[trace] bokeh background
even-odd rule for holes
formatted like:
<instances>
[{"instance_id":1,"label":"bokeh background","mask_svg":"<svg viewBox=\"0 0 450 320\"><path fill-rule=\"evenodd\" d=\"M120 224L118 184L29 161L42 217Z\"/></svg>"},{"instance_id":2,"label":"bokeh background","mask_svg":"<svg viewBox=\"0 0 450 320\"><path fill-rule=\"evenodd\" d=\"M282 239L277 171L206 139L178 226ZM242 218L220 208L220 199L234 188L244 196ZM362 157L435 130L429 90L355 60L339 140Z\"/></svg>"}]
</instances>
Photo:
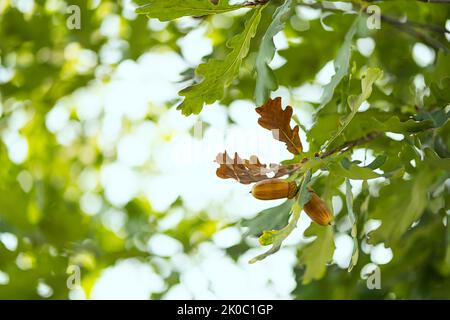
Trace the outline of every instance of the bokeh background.
<instances>
[{"instance_id":1,"label":"bokeh background","mask_svg":"<svg viewBox=\"0 0 450 320\"><path fill-rule=\"evenodd\" d=\"M39 299L107 299L111 298L162 299L216 299L367 298L396 298L386 289L370 291L362 276L376 265L383 266L395 263L395 253L382 245L364 245L365 258L351 274L346 271L352 252L352 242L347 226L341 226L336 235L336 251L326 277L320 282L301 287L301 267L298 262L299 248L307 241L302 234L311 221L303 214L299 226L278 253L257 264L249 265L248 260L263 251L256 239L243 239L239 221L280 202L267 203L255 200L248 194L249 188L215 176L215 155L226 149L246 157L256 153L266 162L278 162L289 157L282 144L273 141L269 132L257 127L251 70L254 53L244 63L241 80L221 104L205 108L200 116L183 117L175 107L179 101L177 92L186 85L185 80L213 47L225 51L225 41L241 29L246 9L204 19L184 18L168 23L135 15L136 4L130 0L114 1L103 0L67 1L0 0L0 298ZM306 150L305 130L312 125L312 104L319 101L323 85L329 82L334 71L332 61L341 41L331 50L321 52L321 46L334 37L342 38L351 22L352 16L329 18L334 27L328 40L321 35L309 40L316 57L314 61L301 61L306 66L318 69L314 79L303 79L287 72L285 82L296 76L293 87L282 85L274 95L283 97L284 103L293 105L303 126L301 134ZM416 42L405 55L414 70L428 66L436 60L435 50ZM321 11L299 7L291 22L299 33L322 24ZM359 56L369 57L377 50L386 50L387 43L378 44L372 37L363 37L356 41ZM67 28L69 5L78 5L81 10L81 30ZM298 35L281 33L275 37L276 48L281 51L298 42ZM352 158L370 162L373 158L370 153L356 152ZM272 67L282 68L287 60L277 53ZM334 213L343 208L343 199L336 197L333 201ZM353 183L355 197L361 191L361 184ZM417 76L414 83L421 88L423 77ZM435 293L447 291L446 281ZM405 296L415 297L408 286ZM376 222L369 221L368 229L376 227ZM388 275L402 272L393 267ZM286 57L296 52L286 51ZM376 189L377 180L370 183Z\"/></svg>"}]
</instances>

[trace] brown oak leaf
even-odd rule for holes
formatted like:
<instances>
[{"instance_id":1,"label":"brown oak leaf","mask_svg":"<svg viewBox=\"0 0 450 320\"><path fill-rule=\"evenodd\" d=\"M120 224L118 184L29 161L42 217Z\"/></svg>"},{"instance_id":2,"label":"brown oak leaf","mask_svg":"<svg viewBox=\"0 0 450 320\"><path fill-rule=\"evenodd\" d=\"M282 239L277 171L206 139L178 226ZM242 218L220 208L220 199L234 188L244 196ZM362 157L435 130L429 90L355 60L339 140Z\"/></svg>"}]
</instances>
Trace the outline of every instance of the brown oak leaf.
<instances>
[{"instance_id":1,"label":"brown oak leaf","mask_svg":"<svg viewBox=\"0 0 450 320\"><path fill-rule=\"evenodd\" d=\"M290 125L293 110L291 106L288 106L283 110L281 106L281 98L279 96L273 100L271 99L265 104L257 108L256 111L260 116L258 120L259 125L266 129L271 130L275 139L285 143L289 152L295 155L301 154L302 150L302 145L299 134L299 126L297 125L292 129Z\"/></svg>"},{"instance_id":2,"label":"brown oak leaf","mask_svg":"<svg viewBox=\"0 0 450 320\"><path fill-rule=\"evenodd\" d=\"M297 169L293 166L286 166L274 164L267 165L260 162L257 156L251 156L249 160L241 159L236 152L233 159L229 157L226 151L223 153L219 153L216 158L216 162L220 165L216 172L217 176L223 179L234 179L240 183L244 184L248 184L272 178L280 177L290 173ZM271 173L271 177L267 176Z\"/></svg>"}]
</instances>

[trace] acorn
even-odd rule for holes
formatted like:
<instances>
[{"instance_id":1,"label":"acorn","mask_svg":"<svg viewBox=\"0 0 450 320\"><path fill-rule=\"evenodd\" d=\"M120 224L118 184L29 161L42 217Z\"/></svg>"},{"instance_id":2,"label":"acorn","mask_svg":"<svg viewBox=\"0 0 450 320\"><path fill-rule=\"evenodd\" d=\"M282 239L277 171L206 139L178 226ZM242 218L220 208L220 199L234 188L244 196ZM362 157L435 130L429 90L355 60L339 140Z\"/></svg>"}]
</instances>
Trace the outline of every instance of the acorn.
<instances>
[{"instance_id":1,"label":"acorn","mask_svg":"<svg viewBox=\"0 0 450 320\"><path fill-rule=\"evenodd\" d=\"M290 199L295 197L296 193L297 195L298 188L295 182L293 181L290 182L285 180L279 179L268 179L259 182L254 185L251 192L254 197L261 200L272 200L286 198Z\"/></svg>"},{"instance_id":2,"label":"acorn","mask_svg":"<svg viewBox=\"0 0 450 320\"><path fill-rule=\"evenodd\" d=\"M325 226L331 224L331 219L332 221L333 216L331 212L328 208L325 203L313 190L309 188L308 190L311 194L311 200L305 204L303 209L308 215L312 220L320 225Z\"/></svg>"}]
</instances>

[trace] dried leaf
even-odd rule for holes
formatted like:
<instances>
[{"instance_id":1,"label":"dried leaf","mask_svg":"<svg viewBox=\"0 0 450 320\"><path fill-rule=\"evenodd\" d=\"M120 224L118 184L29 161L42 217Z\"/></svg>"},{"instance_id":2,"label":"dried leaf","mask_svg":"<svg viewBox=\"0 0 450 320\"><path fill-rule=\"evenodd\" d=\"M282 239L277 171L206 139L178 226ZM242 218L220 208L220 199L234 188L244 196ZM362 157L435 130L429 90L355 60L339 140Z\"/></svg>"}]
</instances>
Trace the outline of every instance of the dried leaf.
<instances>
[{"instance_id":1,"label":"dried leaf","mask_svg":"<svg viewBox=\"0 0 450 320\"><path fill-rule=\"evenodd\" d=\"M278 97L273 100L271 99L265 104L257 108L256 111L260 116L258 120L259 125L266 129L271 130L275 139L283 142L286 144L288 151L295 155L301 154L302 150L302 144L299 135L299 127L297 124L292 130L290 124L293 111L292 107L288 106L283 110L281 106L281 98Z\"/></svg>"},{"instance_id":2,"label":"dried leaf","mask_svg":"<svg viewBox=\"0 0 450 320\"><path fill-rule=\"evenodd\" d=\"M245 184L249 184L267 179L280 177L288 174L297 169L295 166L286 166L275 164L266 165L260 162L257 156L251 156L249 160L241 159L236 152L233 160L231 158L226 153L219 153L216 158L216 162L220 165L216 172L217 176L223 179L234 179L240 183ZM270 177L267 174L275 174Z\"/></svg>"}]
</instances>

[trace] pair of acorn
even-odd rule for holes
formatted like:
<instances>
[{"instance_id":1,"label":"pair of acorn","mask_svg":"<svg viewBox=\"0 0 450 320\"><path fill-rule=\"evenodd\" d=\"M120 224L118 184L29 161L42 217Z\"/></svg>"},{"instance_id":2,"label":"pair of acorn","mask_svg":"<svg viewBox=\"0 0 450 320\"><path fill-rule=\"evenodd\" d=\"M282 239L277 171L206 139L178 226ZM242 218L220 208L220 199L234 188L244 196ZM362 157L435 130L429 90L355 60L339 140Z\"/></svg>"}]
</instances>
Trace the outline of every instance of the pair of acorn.
<instances>
[{"instance_id":1,"label":"pair of acorn","mask_svg":"<svg viewBox=\"0 0 450 320\"><path fill-rule=\"evenodd\" d=\"M269 179L258 182L254 185L251 192L254 197L261 200L271 200L287 198L291 199L295 197L299 189L297 185L294 181L288 181L280 179ZM303 209L314 222L324 226L331 224L332 217L333 217L331 212L328 208L323 200L309 187L307 191L311 193L311 199L304 205Z\"/></svg>"}]
</instances>

